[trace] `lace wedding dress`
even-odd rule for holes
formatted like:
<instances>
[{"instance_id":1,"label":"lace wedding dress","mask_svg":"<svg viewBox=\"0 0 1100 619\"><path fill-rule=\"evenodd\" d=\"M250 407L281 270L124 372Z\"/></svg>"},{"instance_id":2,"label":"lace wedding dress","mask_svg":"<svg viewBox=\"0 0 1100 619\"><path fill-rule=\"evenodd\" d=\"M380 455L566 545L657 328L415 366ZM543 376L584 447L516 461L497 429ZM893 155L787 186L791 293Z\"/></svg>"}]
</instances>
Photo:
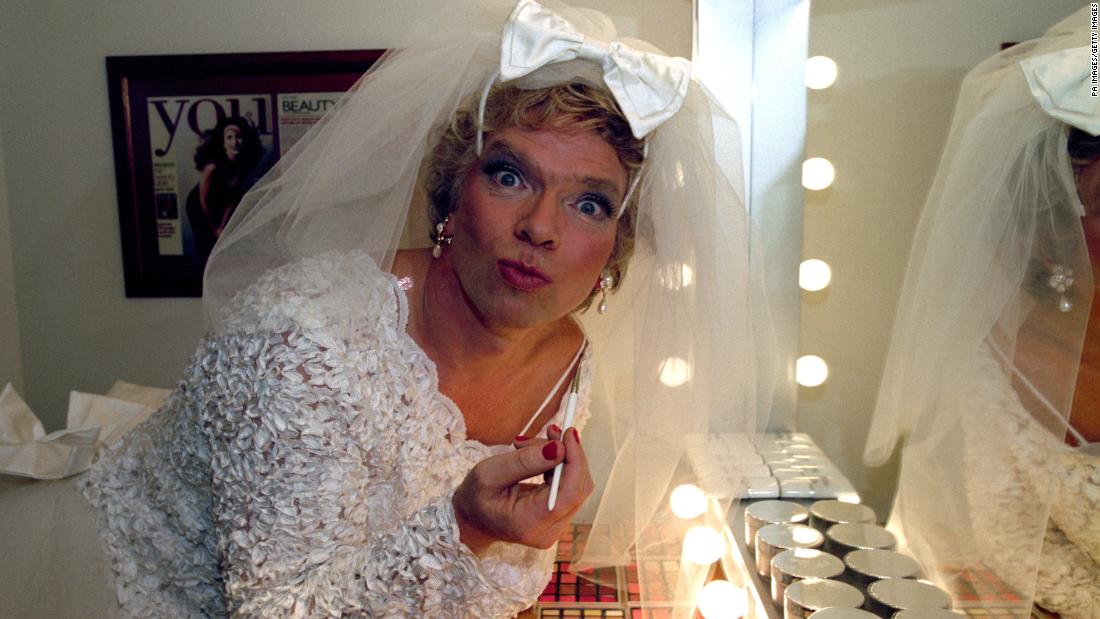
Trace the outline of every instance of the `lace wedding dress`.
<instances>
[{"instance_id":1,"label":"lace wedding dress","mask_svg":"<svg viewBox=\"0 0 1100 619\"><path fill-rule=\"evenodd\" d=\"M970 404L975 412L965 426L966 441L987 443L987 447L970 449L967 453L982 454L968 462L977 471L990 470L990 474L973 476L975 483L969 487L974 513L985 515L974 520L975 539L984 545L983 555L996 564L991 567L1014 587L1023 588L1035 580L1035 603L1071 619L1100 619L1100 456L1069 447L1034 419L1022 404L993 353L984 347L977 374L980 388L971 394ZM1018 560L1037 549L1029 527L1035 510L1049 491L1054 493L1036 574L1031 572L1035 564ZM1058 480L1056 489L1047 486L1050 479ZM1001 473L1006 470L1013 472L1009 477Z\"/></svg>"},{"instance_id":2,"label":"lace wedding dress","mask_svg":"<svg viewBox=\"0 0 1100 619\"><path fill-rule=\"evenodd\" d=\"M203 341L178 388L151 418L108 449L78 483L94 510L65 499L97 517L122 615L146 617L261 616L510 617L533 602L548 580L554 553L500 542L479 559L460 542L451 503L452 492L475 463L508 446L491 447L466 438L462 413L438 388L435 365L406 333L407 301L398 279L379 270L367 255L325 254L270 272L235 303L226 333ZM586 422L591 372L587 349L581 360L581 386L576 425Z\"/></svg>"}]
</instances>

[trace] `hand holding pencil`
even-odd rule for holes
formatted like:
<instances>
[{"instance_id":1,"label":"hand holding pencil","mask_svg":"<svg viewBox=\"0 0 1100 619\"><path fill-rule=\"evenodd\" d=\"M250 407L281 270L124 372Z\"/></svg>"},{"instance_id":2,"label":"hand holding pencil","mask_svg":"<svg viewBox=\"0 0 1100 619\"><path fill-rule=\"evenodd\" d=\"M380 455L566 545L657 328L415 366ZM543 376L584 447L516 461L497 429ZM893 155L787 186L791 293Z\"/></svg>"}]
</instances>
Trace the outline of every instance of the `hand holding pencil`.
<instances>
[{"instance_id":1,"label":"hand holding pencil","mask_svg":"<svg viewBox=\"0 0 1100 619\"><path fill-rule=\"evenodd\" d=\"M592 491L594 486L577 430L572 425L576 407L576 389L571 385L572 401L566 400L565 428L552 427L545 439L517 437L514 451L491 456L476 464L453 494L452 501L461 541L477 554L496 541L506 541L541 548L548 548L556 542ZM547 483L537 484L522 483L528 478L543 475ZM548 508L553 495L553 508Z\"/></svg>"}]
</instances>

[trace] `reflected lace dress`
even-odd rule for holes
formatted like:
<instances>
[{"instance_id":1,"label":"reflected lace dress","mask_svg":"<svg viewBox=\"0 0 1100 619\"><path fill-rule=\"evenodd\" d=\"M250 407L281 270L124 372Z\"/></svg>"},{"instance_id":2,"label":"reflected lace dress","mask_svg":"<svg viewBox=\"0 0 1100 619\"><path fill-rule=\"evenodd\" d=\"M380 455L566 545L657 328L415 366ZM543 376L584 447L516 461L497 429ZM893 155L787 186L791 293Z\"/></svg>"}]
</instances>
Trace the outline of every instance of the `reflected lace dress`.
<instances>
[{"instance_id":1,"label":"reflected lace dress","mask_svg":"<svg viewBox=\"0 0 1100 619\"><path fill-rule=\"evenodd\" d=\"M532 603L548 581L553 552L498 542L480 559L460 542L451 502L452 492L475 463L502 449L466 439L462 412L438 390L435 366L406 333L407 309L405 293L394 276L381 272L368 256L327 254L270 272L237 301L224 334L205 339L178 387L160 411L109 449L79 482L96 515L123 614L144 617L212 617L230 615L265 617L508 617ZM590 365L587 351L582 359L578 425L587 420Z\"/></svg>"},{"instance_id":2,"label":"reflected lace dress","mask_svg":"<svg viewBox=\"0 0 1100 619\"><path fill-rule=\"evenodd\" d=\"M1009 584L1027 590L1034 580L1036 603L1069 619L1100 619L1100 456L1069 447L1036 421L1023 405L992 352L983 346L977 373L979 381L968 402L977 414L965 416L967 440L982 443L967 451L981 456L969 461L975 483L967 489L975 505L974 512L986 516L975 521L975 537L992 566ZM1035 521L1036 498L1048 495L1050 479L1057 481L1038 565L1020 559L1037 550L1032 527Z\"/></svg>"}]
</instances>

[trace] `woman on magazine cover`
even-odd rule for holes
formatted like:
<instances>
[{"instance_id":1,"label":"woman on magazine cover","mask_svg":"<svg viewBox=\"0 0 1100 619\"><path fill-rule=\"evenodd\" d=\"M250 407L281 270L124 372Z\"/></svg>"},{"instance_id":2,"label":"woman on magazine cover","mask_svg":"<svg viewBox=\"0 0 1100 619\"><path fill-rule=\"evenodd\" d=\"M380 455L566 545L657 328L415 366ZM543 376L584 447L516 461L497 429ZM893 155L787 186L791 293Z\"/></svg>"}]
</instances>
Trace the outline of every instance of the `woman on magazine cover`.
<instances>
[{"instance_id":1,"label":"woman on magazine cover","mask_svg":"<svg viewBox=\"0 0 1100 619\"><path fill-rule=\"evenodd\" d=\"M264 153L257 130L247 119L237 116L229 116L220 120L213 129L206 133L194 156L194 164L201 174L200 182L189 192L186 202L186 212L195 241L195 253L202 256L208 256L243 196L255 179L253 175Z\"/></svg>"}]
</instances>

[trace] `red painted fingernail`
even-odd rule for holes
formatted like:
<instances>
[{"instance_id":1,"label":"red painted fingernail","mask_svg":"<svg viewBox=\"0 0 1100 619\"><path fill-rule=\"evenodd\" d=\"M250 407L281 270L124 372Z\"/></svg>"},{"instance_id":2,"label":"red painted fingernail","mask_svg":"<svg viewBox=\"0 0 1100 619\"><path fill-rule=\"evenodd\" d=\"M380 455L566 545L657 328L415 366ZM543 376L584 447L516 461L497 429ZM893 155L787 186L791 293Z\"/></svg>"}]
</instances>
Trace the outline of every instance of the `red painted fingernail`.
<instances>
[{"instance_id":1,"label":"red painted fingernail","mask_svg":"<svg viewBox=\"0 0 1100 619\"><path fill-rule=\"evenodd\" d=\"M522 435L516 435L514 440L518 442L521 442L529 440L529 437L526 436L521 434Z\"/></svg>"},{"instance_id":2,"label":"red painted fingernail","mask_svg":"<svg viewBox=\"0 0 1100 619\"><path fill-rule=\"evenodd\" d=\"M556 460L558 452L557 442L549 442L543 447L542 452L543 457L548 460Z\"/></svg>"},{"instance_id":3,"label":"red painted fingernail","mask_svg":"<svg viewBox=\"0 0 1100 619\"><path fill-rule=\"evenodd\" d=\"M559 434L563 431L562 430L557 424L551 424L550 429Z\"/></svg>"},{"instance_id":4,"label":"red painted fingernail","mask_svg":"<svg viewBox=\"0 0 1100 619\"><path fill-rule=\"evenodd\" d=\"M576 429L577 428L570 428L571 431L573 435L574 440L576 441L578 445L580 444L580 440L579 433Z\"/></svg>"}]
</instances>

